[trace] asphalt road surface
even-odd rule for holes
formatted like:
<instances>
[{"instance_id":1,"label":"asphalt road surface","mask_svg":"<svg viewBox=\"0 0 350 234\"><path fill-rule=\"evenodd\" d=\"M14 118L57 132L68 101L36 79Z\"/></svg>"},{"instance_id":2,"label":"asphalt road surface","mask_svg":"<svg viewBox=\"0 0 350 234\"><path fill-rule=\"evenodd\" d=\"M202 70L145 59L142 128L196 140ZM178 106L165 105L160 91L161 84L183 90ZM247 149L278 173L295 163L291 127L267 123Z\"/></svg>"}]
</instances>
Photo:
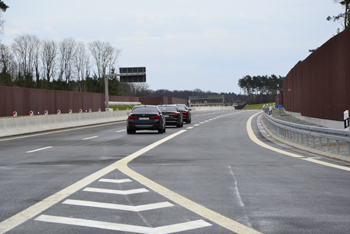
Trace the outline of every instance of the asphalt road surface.
<instances>
[{"instance_id":1,"label":"asphalt road surface","mask_svg":"<svg viewBox=\"0 0 350 234\"><path fill-rule=\"evenodd\" d=\"M258 129L258 111L225 111L219 112L192 113L192 123L181 128L169 127L164 135L154 131L141 131L134 134L126 134L126 122L59 131L8 139L0 139L0 233L197 233L350 233L350 169L349 165L294 150L282 144L277 144L266 139Z\"/></svg>"}]
</instances>

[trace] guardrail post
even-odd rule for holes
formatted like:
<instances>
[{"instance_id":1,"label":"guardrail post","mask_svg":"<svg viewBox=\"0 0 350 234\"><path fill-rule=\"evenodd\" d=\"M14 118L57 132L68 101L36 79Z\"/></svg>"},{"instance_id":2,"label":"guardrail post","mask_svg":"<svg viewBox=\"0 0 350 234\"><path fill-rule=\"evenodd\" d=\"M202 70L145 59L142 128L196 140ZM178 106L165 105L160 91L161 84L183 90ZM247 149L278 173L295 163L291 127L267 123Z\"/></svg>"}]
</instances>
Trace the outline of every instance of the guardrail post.
<instances>
[{"instance_id":1,"label":"guardrail post","mask_svg":"<svg viewBox=\"0 0 350 234\"><path fill-rule=\"evenodd\" d=\"M306 134L307 146L309 146L309 136L307 135Z\"/></svg>"},{"instance_id":2,"label":"guardrail post","mask_svg":"<svg viewBox=\"0 0 350 234\"><path fill-rule=\"evenodd\" d=\"M318 148L322 149L322 139L323 138L319 137L320 147Z\"/></svg>"},{"instance_id":3,"label":"guardrail post","mask_svg":"<svg viewBox=\"0 0 350 234\"><path fill-rule=\"evenodd\" d=\"M304 138L302 133L301 136L301 143L304 144Z\"/></svg>"},{"instance_id":4,"label":"guardrail post","mask_svg":"<svg viewBox=\"0 0 350 234\"><path fill-rule=\"evenodd\" d=\"M336 140L337 152L339 155L340 151L339 142L340 141Z\"/></svg>"},{"instance_id":5,"label":"guardrail post","mask_svg":"<svg viewBox=\"0 0 350 234\"><path fill-rule=\"evenodd\" d=\"M330 150L330 141L328 137L327 139L327 148L329 152Z\"/></svg>"},{"instance_id":6,"label":"guardrail post","mask_svg":"<svg viewBox=\"0 0 350 234\"><path fill-rule=\"evenodd\" d=\"M348 154L349 156L350 154L350 142L347 142Z\"/></svg>"},{"instance_id":7,"label":"guardrail post","mask_svg":"<svg viewBox=\"0 0 350 234\"><path fill-rule=\"evenodd\" d=\"M313 142L313 148L315 148L315 138L316 137L312 136Z\"/></svg>"}]
</instances>

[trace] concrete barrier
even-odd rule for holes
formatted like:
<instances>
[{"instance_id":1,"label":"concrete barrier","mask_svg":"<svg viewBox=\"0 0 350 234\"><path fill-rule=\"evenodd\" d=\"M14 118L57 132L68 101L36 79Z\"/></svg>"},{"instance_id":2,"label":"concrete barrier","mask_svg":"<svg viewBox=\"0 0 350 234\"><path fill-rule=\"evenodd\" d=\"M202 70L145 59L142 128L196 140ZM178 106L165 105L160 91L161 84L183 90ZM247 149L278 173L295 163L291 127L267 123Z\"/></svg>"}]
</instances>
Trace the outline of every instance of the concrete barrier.
<instances>
[{"instance_id":1,"label":"concrete barrier","mask_svg":"<svg viewBox=\"0 0 350 234\"><path fill-rule=\"evenodd\" d=\"M127 116L127 111L119 111L117 112L101 112L77 114L46 115L27 117L8 118L0 119L0 137L4 137L13 136L32 133L63 129L97 124L114 122L118 121L122 121L126 120Z\"/></svg>"},{"instance_id":2,"label":"concrete barrier","mask_svg":"<svg viewBox=\"0 0 350 234\"><path fill-rule=\"evenodd\" d=\"M125 121L127 118L127 112L131 112L130 111L125 111L103 112L67 114L53 115L46 115L22 117L8 118L0 119L0 137L6 137L26 134L33 133L77 127L121 121ZM191 107L193 112L208 111L217 111L234 110L234 107L224 107Z\"/></svg>"}]
</instances>

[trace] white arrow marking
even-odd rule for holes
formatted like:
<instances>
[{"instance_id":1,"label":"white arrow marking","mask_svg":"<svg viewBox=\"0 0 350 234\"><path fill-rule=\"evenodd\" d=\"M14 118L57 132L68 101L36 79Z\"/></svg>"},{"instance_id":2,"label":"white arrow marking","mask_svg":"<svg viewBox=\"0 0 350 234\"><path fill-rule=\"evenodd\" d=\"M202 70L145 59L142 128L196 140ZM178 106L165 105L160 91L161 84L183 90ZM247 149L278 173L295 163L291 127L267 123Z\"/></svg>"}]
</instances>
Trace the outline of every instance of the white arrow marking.
<instances>
[{"instance_id":1,"label":"white arrow marking","mask_svg":"<svg viewBox=\"0 0 350 234\"><path fill-rule=\"evenodd\" d=\"M139 193L149 192L149 190L143 188L139 189L125 190L126 191L120 190L104 189L96 188L92 188L88 187L83 190L83 191L94 192L101 193L116 194L127 195Z\"/></svg>"},{"instance_id":2,"label":"white arrow marking","mask_svg":"<svg viewBox=\"0 0 350 234\"><path fill-rule=\"evenodd\" d=\"M116 183L121 183L132 182L132 180L128 179L122 179L118 180L112 179L101 179L97 181L101 182Z\"/></svg>"},{"instance_id":3,"label":"white arrow marking","mask_svg":"<svg viewBox=\"0 0 350 234\"><path fill-rule=\"evenodd\" d=\"M166 202L157 203L144 205L135 206L125 205L113 204L109 203L95 202L90 201L76 200L68 199L61 204L63 204L92 207L97 208L101 208L119 210L129 211L138 212L162 208L171 207L174 205L172 203Z\"/></svg>"},{"instance_id":4,"label":"white arrow marking","mask_svg":"<svg viewBox=\"0 0 350 234\"><path fill-rule=\"evenodd\" d=\"M83 140L87 140L97 138L99 136L93 136L91 137L90 137L82 139Z\"/></svg>"},{"instance_id":5,"label":"white arrow marking","mask_svg":"<svg viewBox=\"0 0 350 234\"><path fill-rule=\"evenodd\" d=\"M146 227L131 225L122 224L107 222L103 222L92 220L74 218L70 218L58 216L41 215L34 220L39 221L54 223L65 224L79 226L97 228L118 231L124 232L145 233L150 234L155 233L159 234L164 233L172 233L190 230L205 227L212 226L212 225L202 220L193 221L171 225L164 226L156 228Z\"/></svg>"},{"instance_id":6,"label":"white arrow marking","mask_svg":"<svg viewBox=\"0 0 350 234\"><path fill-rule=\"evenodd\" d=\"M47 147L46 147L34 150L30 151L25 152L27 153L30 153L43 150L48 149L53 147L54 146L49 146Z\"/></svg>"}]
</instances>

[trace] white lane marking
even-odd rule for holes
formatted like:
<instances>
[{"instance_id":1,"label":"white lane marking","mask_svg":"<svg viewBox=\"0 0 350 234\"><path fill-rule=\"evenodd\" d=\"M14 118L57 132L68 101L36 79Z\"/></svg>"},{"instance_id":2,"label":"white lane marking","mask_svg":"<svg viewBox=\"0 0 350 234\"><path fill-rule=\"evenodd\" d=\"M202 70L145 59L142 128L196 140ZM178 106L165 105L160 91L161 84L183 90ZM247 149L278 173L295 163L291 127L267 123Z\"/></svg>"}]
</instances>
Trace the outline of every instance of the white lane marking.
<instances>
[{"instance_id":1,"label":"white lane marking","mask_svg":"<svg viewBox=\"0 0 350 234\"><path fill-rule=\"evenodd\" d=\"M52 148L54 146L50 146L46 147L34 150L30 151L25 152L27 153L31 153L43 150Z\"/></svg>"},{"instance_id":2,"label":"white lane marking","mask_svg":"<svg viewBox=\"0 0 350 234\"><path fill-rule=\"evenodd\" d=\"M195 127L188 127L185 129L193 129Z\"/></svg>"},{"instance_id":3,"label":"white lane marking","mask_svg":"<svg viewBox=\"0 0 350 234\"><path fill-rule=\"evenodd\" d=\"M121 183L132 182L132 180L128 179L118 179L120 180L112 179L101 179L97 181L101 182L114 183Z\"/></svg>"},{"instance_id":4,"label":"white lane marking","mask_svg":"<svg viewBox=\"0 0 350 234\"><path fill-rule=\"evenodd\" d=\"M149 190L143 188L139 189L125 190L120 190L106 189L94 188L88 187L83 190L83 191L92 192L101 193L114 194L127 195L140 193L149 192Z\"/></svg>"},{"instance_id":5,"label":"white lane marking","mask_svg":"<svg viewBox=\"0 0 350 234\"><path fill-rule=\"evenodd\" d=\"M68 199L61 204L64 204L80 206L84 206L98 208L110 209L119 210L129 211L138 212L156 209L170 207L174 206L174 205L168 202L163 202L151 204L135 206L126 205L122 205L109 203L96 202L79 200Z\"/></svg>"},{"instance_id":6,"label":"white lane marking","mask_svg":"<svg viewBox=\"0 0 350 234\"><path fill-rule=\"evenodd\" d=\"M199 126L199 124L194 124L196 125L192 125L195 126Z\"/></svg>"},{"instance_id":7,"label":"white lane marking","mask_svg":"<svg viewBox=\"0 0 350 234\"><path fill-rule=\"evenodd\" d=\"M203 124L205 122L201 122L198 124Z\"/></svg>"},{"instance_id":8,"label":"white lane marking","mask_svg":"<svg viewBox=\"0 0 350 234\"><path fill-rule=\"evenodd\" d=\"M202 220L193 221L171 225L164 226L155 228L138 226L107 222L103 222L92 220L73 218L64 217L58 216L45 215L41 215L34 220L46 222L63 224L95 228L111 230L124 232L143 233L153 234L158 233L172 233L190 230L205 227L212 226L211 224L206 222Z\"/></svg>"},{"instance_id":9,"label":"white lane marking","mask_svg":"<svg viewBox=\"0 0 350 234\"><path fill-rule=\"evenodd\" d=\"M125 129L123 130L116 131L117 133L127 131Z\"/></svg>"},{"instance_id":10,"label":"white lane marking","mask_svg":"<svg viewBox=\"0 0 350 234\"><path fill-rule=\"evenodd\" d=\"M97 138L99 136L93 136L91 137L90 137L82 139L83 140L87 140Z\"/></svg>"}]
</instances>

